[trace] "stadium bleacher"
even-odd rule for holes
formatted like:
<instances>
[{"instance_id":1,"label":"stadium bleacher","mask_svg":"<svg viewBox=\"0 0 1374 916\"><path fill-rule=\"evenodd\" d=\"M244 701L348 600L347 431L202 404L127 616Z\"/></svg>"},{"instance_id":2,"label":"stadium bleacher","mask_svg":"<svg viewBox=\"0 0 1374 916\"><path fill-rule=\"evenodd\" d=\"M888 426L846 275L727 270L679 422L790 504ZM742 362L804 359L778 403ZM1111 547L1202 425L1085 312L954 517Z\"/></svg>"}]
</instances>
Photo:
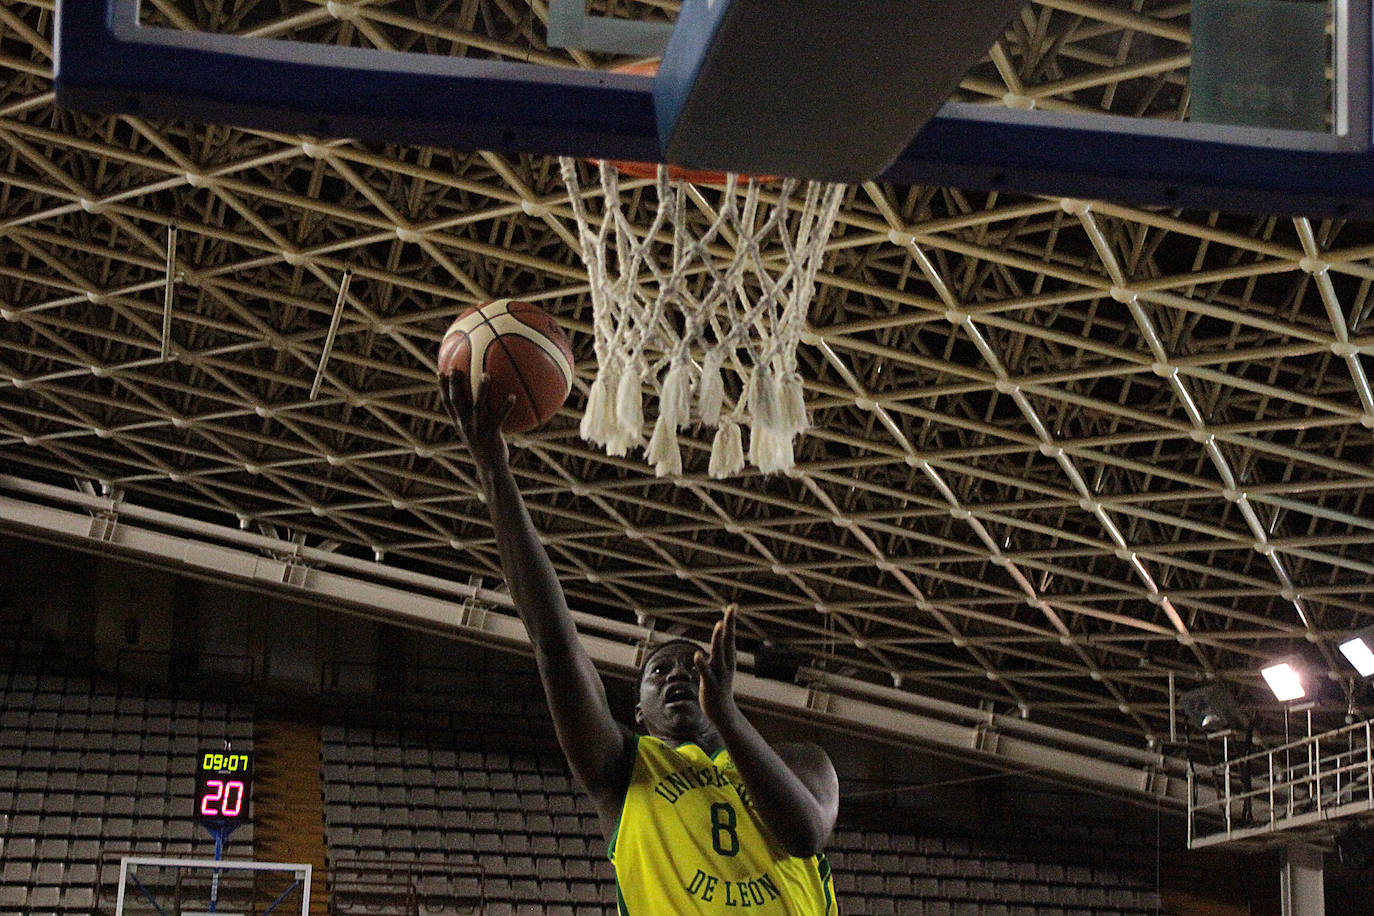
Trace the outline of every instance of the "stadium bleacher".
<instances>
[{"instance_id":1,"label":"stadium bleacher","mask_svg":"<svg viewBox=\"0 0 1374 916\"><path fill-rule=\"evenodd\" d=\"M319 697L320 811L335 913L377 912L374 891L403 886L435 916L455 914L592 916L615 911L614 881L596 813L576 787L554 742L539 691L513 682L484 691L495 698L488 705L472 690L394 698ZM108 912L121 852L210 858L214 840L191 818L197 752L228 739L239 749L252 750L256 707L251 700L166 695L165 687L16 662L0 678L0 916ZM1100 828L1046 820L995 836L945 835L882 828L850 818L847 806L829 848L842 912L900 916L1143 916L1160 911L1160 892L1114 838L1107 844ZM227 853L246 858L254 847L251 824L233 835Z\"/></svg>"}]
</instances>

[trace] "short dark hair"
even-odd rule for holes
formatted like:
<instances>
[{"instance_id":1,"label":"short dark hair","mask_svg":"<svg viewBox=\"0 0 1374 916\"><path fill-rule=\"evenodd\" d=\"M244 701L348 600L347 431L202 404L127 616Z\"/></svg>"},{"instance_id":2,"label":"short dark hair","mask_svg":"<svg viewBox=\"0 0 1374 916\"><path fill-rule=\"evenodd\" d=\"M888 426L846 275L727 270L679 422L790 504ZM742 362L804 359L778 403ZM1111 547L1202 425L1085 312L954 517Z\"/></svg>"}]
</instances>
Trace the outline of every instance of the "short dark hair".
<instances>
[{"instance_id":1,"label":"short dark hair","mask_svg":"<svg viewBox=\"0 0 1374 916\"><path fill-rule=\"evenodd\" d=\"M640 667L638 680L642 681L644 675L653 659L664 650L672 647L686 645L697 651L704 651L702 646L694 641L689 639L679 637L670 639L652 647L649 651Z\"/></svg>"}]
</instances>

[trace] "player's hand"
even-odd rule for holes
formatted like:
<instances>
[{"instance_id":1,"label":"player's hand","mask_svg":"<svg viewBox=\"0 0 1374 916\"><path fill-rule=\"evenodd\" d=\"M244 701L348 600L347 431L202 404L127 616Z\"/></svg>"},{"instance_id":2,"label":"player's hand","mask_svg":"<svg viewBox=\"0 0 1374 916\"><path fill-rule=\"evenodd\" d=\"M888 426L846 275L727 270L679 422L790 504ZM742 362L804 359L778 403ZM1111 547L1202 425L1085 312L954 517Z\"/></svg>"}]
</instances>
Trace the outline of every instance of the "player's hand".
<instances>
[{"instance_id":1,"label":"player's hand","mask_svg":"<svg viewBox=\"0 0 1374 916\"><path fill-rule=\"evenodd\" d=\"M737 605L731 604L725 608L721 620L716 623L713 630L708 654L698 651L694 657L699 679L699 701L703 711L713 723L719 723L737 712L733 691L733 679L736 668L736 657L735 622L738 611Z\"/></svg>"},{"instance_id":2,"label":"player's hand","mask_svg":"<svg viewBox=\"0 0 1374 916\"><path fill-rule=\"evenodd\" d=\"M460 373L454 372L440 378L441 401L460 438L468 448L480 472L487 472L504 464L508 458L508 451L501 429L515 402L515 396L511 394L500 408L494 410L488 407L486 394L489 381L484 375L480 381L476 397L472 397L466 378Z\"/></svg>"}]
</instances>

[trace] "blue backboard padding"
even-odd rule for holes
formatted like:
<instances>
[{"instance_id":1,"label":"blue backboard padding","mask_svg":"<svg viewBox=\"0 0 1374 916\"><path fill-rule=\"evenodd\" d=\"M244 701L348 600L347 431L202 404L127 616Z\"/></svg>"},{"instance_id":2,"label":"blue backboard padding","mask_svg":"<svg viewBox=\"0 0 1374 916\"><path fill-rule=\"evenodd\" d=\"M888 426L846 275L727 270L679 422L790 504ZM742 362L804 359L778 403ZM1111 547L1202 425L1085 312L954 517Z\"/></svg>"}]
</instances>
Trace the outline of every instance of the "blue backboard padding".
<instances>
[{"instance_id":1,"label":"blue backboard padding","mask_svg":"<svg viewBox=\"0 0 1374 916\"><path fill-rule=\"evenodd\" d=\"M76 110L171 118L312 135L493 150L548 152L592 156L609 148L639 159L659 158L648 78L501 61L443 57L138 27L111 21L109 0L61 0L57 13L53 74L58 104Z\"/></svg>"},{"instance_id":2,"label":"blue backboard padding","mask_svg":"<svg viewBox=\"0 0 1374 916\"><path fill-rule=\"evenodd\" d=\"M662 159L653 100L653 79L504 62L439 58L353 48L318 48L298 42L212 37L223 41L164 45L109 25L107 0L59 0L55 47L55 79L58 104L75 110L172 118L310 135L481 149L653 161ZM1349 150L1279 149L1188 134L1153 136L1138 121L1100 117L1063 117L979 106L945 106L880 176L886 180L915 185L929 184L1271 214L1374 216L1374 163L1367 130ZM228 51L239 41L253 53ZM167 32L174 41L186 41L187 33ZM1359 72L1370 73L1367 50Z\"/></svg>"},{"instance_id":3,"label":"blue backboard padding","mask_svg":"<svg viewBox=\"0 0 1374 916\"><path fill-rule=\"evenodd\" d=\"M904 184L936 184L992 190L996 189L1128 203L1275 215L1348 216L1374 217L1374 156L1366 136L1359 147L1337 152L1319 148L1273 148L1261 142L1266 132L1224 131L1192 125L1176 125L1173 132L1134 119L1077 116L947 104L884 174L885 179ZM1251 138L1246 142L1225 142L1227 134Z\"/></svg>"}]
</instances>

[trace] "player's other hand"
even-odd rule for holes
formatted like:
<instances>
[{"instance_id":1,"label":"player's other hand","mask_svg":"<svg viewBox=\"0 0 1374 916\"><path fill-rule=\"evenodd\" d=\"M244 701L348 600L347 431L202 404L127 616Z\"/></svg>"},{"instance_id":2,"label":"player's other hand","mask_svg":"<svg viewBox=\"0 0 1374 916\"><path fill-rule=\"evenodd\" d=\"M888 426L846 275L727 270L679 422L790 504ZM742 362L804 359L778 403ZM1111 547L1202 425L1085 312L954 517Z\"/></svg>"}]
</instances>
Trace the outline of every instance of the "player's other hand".
<instances>
[{"instance_id":1,"label":"player's other hand","mask_svg":"<svg viewBox=\"0 0 1374 916\"><path fill-rule=\"evenodd\" d=\"M733 603L725 608L721 620L716 623L713 630L708 653L696 652L695 662L699 677L699 701L703 711L712 722L718 724L737 713L733 691L733 679L736 668L736 617L739 609Z\"/></svg>"},{"instance_id":2,"label":"player's other hand","mask_svg":"<svg viewBox=\"0 0 1374 916\"><path fill-rule=\"evenodd\" d=\"M491 409L487 395L488 379L484 375L479 382L476 398L472 396L466 377L462 373L454 372L440 377L439 384L442 403L460 438L467 447L480 473L504 465L508 457L507 447L501 431L507 416L515 404L515 396L511 394L498 409Z\"/></svg>"}]
</instances>

